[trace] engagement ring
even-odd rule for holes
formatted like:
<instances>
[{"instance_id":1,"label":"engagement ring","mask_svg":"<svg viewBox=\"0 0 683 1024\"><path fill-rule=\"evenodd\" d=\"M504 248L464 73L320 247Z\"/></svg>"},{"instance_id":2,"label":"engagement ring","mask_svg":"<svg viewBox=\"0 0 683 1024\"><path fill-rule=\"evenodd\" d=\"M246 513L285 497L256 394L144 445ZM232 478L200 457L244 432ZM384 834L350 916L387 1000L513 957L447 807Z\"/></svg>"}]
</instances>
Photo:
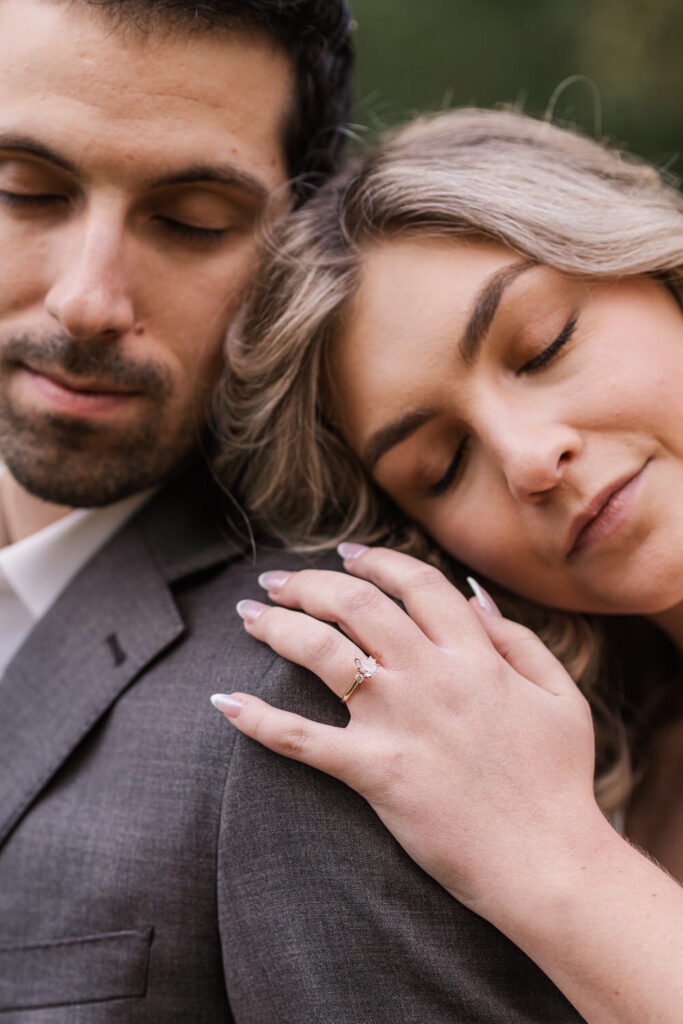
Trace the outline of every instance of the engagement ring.
<instances>
[{"instance_id":1,"label":"engagement ring","mask_svg":"<svg viewBox=\"0 0 683 1024\"><path fill-rule=\"evenodd\" d=\"M354 659L357 671L353 681L349 688L341 698L342 702L346 703L350 698L362 681L366 678L370 678L375 675L378 667L375 657L370 656L365 657L358 657Z\"/></svg>"}]
</instances>

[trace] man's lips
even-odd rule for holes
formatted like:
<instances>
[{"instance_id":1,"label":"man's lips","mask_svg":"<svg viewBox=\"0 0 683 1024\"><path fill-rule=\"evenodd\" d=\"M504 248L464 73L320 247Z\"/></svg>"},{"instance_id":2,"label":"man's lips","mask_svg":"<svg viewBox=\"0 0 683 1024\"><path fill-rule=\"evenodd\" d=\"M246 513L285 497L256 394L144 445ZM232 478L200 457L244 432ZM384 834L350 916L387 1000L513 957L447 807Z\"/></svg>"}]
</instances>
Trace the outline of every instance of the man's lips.
<instances>
[{"instance_id":1,"label":"man's lips","mask_svg":"<svg viewBox=\"0 0 683 1024\"><path fill-rule=\"evenodd\" d=\"M41 377L64 390L82 394L105 395L129 395L135 393L133 389L121 387L106 381L75 379L70 379L66 374L34 368L28 365L24 365L24 369L29 373L35 376Z\"/></svg>"},{"instance_id":2,"label":"man's lips","mask_svg":"<svg viewBox=\"0 0 683 1024\"><path fill-rule=\"evenodd\" d=\"M27 365L22 365L25 379L36 397L55 411L76 416L90 416L105 415L113 412L130 402L130 400L140 395L140 391L121 387L106 381L90 379L72 379L58 372L39 370Z\"/></svg>"},{"instance_id":3,"label":"man's lips","mask_svg":"<svg viewBox=\"0 0 683 1024\"><path fill-rule=\"evenodd\" d=\"M648 463L644 464L640 470L626 474L605 487L594 497L585 510L574 519L570 528L565 549L569 557L609 536L619 528L628 516L632 499L635 495L641 477Z\"/></svg>"}]
</instances>

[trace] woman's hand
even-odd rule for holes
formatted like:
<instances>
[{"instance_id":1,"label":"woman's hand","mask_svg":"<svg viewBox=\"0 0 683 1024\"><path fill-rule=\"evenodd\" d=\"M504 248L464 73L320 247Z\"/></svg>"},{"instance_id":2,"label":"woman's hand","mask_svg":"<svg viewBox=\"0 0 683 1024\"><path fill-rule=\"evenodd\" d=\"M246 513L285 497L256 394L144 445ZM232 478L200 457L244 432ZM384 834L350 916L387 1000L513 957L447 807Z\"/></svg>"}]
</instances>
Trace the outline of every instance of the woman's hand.
<instances>
[{"instance_id":1,"label":"woman's hand","mask_svg":"<svg viewBox=\"0 0 683 1024\"><path fill-rule=\"evenodd\" d=\"M364 795L409 855L456 897L502 930L547 973L590 1024L678 1024L683 1003L683 889L615 832L597 808L592 791L594 741L589 707L564 669L532 633L469 602L434 569L397 552L344 545L342 552L349 575L333 572L266 573L260 578L278 608L249 601L238 606L248 631L282 655L312 670L341 698L356 676L355 658L372 654L379 664L375 674L363 680L349 699L350 722L346 728L329 727L276 709L245 693L212 698L238 729L274 750L330 773ZM401 599L405 612L388 595Z\"/></svg>"},{"instance_id":2,"label":"woman's hand","mask_svg":"<svg viewBox=\"0 0 683 1024\"><path fill-rule=\"evenodd\" d=\"M248 633L317 675L341 698L356 675L355 658L371 654L379 664L375 675L362 681L349 700L350 723L340 730L274 708L247 694L219 695L214 700L239 730L279 753L301 761L341 779L365 797L410 856L460 900L502 928L513 904L526 902L545 874L571 870L604 840L606 824L593 799L594 738L588 705L567 673L533 633L466 600L436 569L395 551L345 545L347 575L334 572L265 573L260 581L277 607L242 601L240 608Z\"/></svg>"}]
</instances>

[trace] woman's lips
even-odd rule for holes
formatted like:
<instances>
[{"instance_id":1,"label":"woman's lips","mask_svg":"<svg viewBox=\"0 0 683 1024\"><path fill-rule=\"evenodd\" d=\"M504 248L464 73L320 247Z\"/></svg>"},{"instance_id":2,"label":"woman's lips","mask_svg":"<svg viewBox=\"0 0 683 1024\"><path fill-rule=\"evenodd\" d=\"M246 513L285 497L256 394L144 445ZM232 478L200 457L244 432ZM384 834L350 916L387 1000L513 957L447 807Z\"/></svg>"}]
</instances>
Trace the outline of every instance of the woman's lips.
<instances>
[{"instance_id":1,"label":"woman's lips","mask_svg":"<svg viewBox=\"0 0 683 1024\"><path fill-rule=\"evenodd\" d=\"M573 556L608 538L618 530L628 518L647 463L637 472L621 481L617 481L603 490L593 500L586 511L575 519L572 525L567 557Z\"/></svg>"}]
</instances>

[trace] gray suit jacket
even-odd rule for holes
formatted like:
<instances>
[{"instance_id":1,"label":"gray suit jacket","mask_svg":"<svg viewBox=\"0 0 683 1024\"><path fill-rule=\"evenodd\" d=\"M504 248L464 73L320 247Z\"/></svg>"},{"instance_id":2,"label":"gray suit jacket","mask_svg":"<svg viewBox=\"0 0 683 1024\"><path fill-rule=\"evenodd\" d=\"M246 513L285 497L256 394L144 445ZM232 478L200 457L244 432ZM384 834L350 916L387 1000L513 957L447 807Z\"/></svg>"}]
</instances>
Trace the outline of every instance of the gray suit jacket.
<instances>
[{"instance_id":1,"label":"gray suit jacket","mask_svg":"<svg viewBox=\"0 0 683 1024\"><path fill-rule=\"evenodd\" d=\"M258 569L217 523L209 493L192 473L169 486L92 559L35 629L0 681L0 1024L109 1024L114 1022L188 1024L349 1024L359 1022L476 1022L480 1024L574 1024L580 1019L548 980L497 931L453 901L406 857L361 798L333 779L272 754L234 732L208 703L210 693L241 688L327 721L343 724L346 711L325 687L247 636L233 610L237 598L261 595L255 583ZM295 566L293 557L270 553L263 561L270 566Z\"/></svg>"}]
</instances>

